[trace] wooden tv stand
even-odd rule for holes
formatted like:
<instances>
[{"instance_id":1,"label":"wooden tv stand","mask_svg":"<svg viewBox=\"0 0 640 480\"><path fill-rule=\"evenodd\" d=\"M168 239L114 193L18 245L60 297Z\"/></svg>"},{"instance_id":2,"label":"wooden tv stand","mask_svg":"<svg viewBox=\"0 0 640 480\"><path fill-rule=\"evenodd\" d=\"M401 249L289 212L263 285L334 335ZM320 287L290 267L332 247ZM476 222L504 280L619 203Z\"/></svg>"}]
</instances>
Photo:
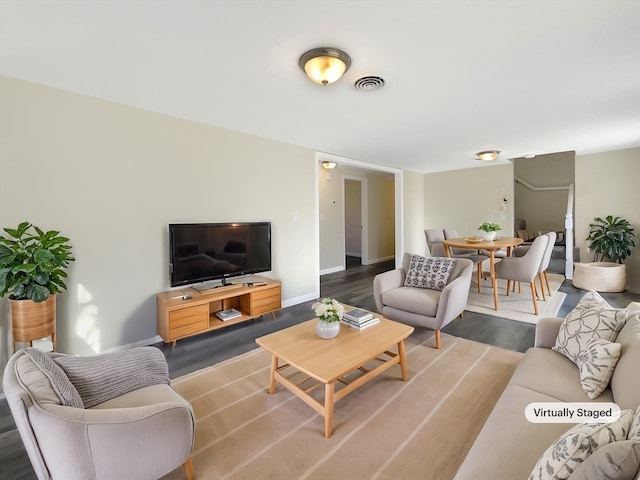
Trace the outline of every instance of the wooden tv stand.
<instances>
[{"instance_id":1,"label":"wooden tv stand","mask_svg":"<svg viewBox=\"0 0 640 480\"><path fill-rule=\"evenodd\" d=\"M173 342L174 349L177 340L253 319L270 312L275 320L275 311L281 309L281 282L264 277L252 276L250 280L246 278L245 282L253 282L255 286L247 286L241 278L235 283L200 292L192 287L188 287L160 293L156 295L157 311L157 330L165 343ZM230 308L234 308L242 313L241 317L223 321L217 317L216 313ZM182 299L184 295L192 298Z\"/></svg>"}]
</instances>

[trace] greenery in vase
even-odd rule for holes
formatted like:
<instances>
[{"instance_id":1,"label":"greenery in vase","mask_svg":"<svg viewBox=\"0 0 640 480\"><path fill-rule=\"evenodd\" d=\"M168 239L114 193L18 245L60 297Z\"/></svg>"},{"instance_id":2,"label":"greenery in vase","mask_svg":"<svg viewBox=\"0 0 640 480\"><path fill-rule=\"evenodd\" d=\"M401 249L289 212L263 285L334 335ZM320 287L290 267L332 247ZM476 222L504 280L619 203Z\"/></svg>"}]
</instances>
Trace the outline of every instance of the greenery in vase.
<instances>
[{"instance_id":1,"label":"greenery in vase","mask_svg":"<svg viewBox=\"0 0 640 480\"><path fill-rule=\"evenodd\" d=\"M627 220L609 215L604 219L598 217L594 218L594 223L589 224L590 229L589 234L585 241L589 242L589 248L594 251L594 262L601 261L607 258L612 262L618 263L622 263L624 259L631 254L631 249L635 246L633 229Z\"/></svg>"},{"instance_id":2,"label":"greenery in vase","mask_svg":"<svg viewBox=\"0 0 640 480\"><path fill-rule=\"evenodd\" d=\"M344 307L334 299L324 298L322 300L313 304L312 309L317 317L321 320L327 322L337 322L342 319L344 311Z\"/></svg>"},{"instance_id":3,"label":"greenery in vase","mask_svg":"<svg viewBox=\"0 0 640 480\"><path fill-rule=\"evenodd\" d=\"M478 230L486 232L496 232L501 230L502 228L500 224L488 222L486 222L481 224L478 228Z\"/></svg>"},{"instance_id":4,"label":"greenery in vase","mask_svg":"<svg viewBox=\"0 0 640 480\"><path fill-rule=\"evenodd\" d=\"M68 238L60 236L58 231L44 231L28 222L23 222L15 229L3 228L8 236L0 236L0 298L9 293L11 299L16 300L28 299L37 302L44 302L50 295L66 290L64 280L67 276L66 269L75 259L72 255Z\"/></svg>"}]
</instances>

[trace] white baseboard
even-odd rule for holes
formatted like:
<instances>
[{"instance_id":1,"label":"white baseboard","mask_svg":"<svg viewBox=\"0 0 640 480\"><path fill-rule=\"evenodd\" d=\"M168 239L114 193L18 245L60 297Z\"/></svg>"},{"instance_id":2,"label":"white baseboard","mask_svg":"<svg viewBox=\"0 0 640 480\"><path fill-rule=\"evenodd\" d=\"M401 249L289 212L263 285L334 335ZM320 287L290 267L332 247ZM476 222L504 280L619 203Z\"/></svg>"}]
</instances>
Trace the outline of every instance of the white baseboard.
<instances>
[{"instance_id":1,"label":"white baseboard","mask_svg":"<svg viewBox=\"0 0 640 480\"><path fill-rule=\"evenodd\" d=\"M320 275L323 275L337 272L345 270L345 267L343 266L336 266L338 267L333 267L326 269L320 271Z\"/></svg>"},{"instance_id":2,"label":"white baseboard","mask_svg":"<svg viewBox=\"0 0 640 480\"><path fill-rule=\"evenodd\" d=\"M117 346L106 349L101 353L127 350L132 348L144 346L149 346L163 341L159 335L155 335L157 336L151 338L132 343L124 345Z\"/></svg>"},{"instance_id":3,"label":"white baseboard","mask_svg":"<svg viewBox=\"0 0 640 480\"><path fill-rule=\"evenodd\" d=\"M304 295L288 299L282 301L282 308L286 308L292 306L317 299L316 293L309 293Z\"/></svg>"},{"instance_id":4,"label":"white baseboard","mask_svg":"<svg viewBox=\"0 0 640 480\"><path fill-rule=\"evenodd\" d=\"M392 256L388 256L374 259L369 259L367 263L367 265L384 262L386 261L393 260L395 259L395 255L390 255Z\"/></svg>"}]
</instances>

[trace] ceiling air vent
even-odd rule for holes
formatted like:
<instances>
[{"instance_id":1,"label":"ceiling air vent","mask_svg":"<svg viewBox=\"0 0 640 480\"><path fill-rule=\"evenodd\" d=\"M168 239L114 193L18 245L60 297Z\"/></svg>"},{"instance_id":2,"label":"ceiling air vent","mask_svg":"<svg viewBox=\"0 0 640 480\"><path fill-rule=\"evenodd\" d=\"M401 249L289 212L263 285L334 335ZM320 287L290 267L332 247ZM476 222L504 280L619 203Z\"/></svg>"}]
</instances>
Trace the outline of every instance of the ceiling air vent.
<instances>
[{"instance_id":1,"label":"ceiling air vent","mask_svg":"<svg viewBox=\"0 0 640 480\"><path fill-rule=\"evenodd\" d=\"M383 87L385 82L383 78L376 76L365 76L355 81L354 86L356 90L369 91L379 89Z\"/></svg>"}]
</instances>

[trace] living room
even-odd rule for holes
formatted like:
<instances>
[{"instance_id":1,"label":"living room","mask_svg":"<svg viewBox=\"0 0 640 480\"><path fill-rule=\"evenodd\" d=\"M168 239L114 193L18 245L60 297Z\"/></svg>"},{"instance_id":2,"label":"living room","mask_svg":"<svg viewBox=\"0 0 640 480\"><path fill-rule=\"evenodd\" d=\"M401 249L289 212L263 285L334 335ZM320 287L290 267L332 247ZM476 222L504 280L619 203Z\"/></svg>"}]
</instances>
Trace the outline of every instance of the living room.
<instances>
[{"instance_id":1,"label":"living room","mask_svg":"<svg viewBox=\"0 0 640 480\"><path fill-rule=\"evenodd\" d=\"M319 142L290 143L228 127L191 119L179 106L188 102L212 102L209 98L187 100L181 93L166 101L174 107L172 115L149 107L135 97L129 102L104 98L65 82L40 81L38 74L20 76L3 68L0 80L0 227L14 227L26 220L45 229L55 229L70 238L76 260L69 270L68 291L58 297L58 350L77 356L158 342L155 295L169 289L168 224L176 222L271 221L273 268L268 275L282 282L282 303L285 308L318 298L320 271L340 267L336 262L321 266L321 250L342 242L340 236L324 236L320 186L327 179L320 162L328 157L337 161L332 183L342 183L341 169L349 166L385 172L394 177L396 220L394 254L397 262L404 252L425 253L424 229L433 226L456 228L461 234L472 235L480 222L497 217L507 232L513 231L514 215L511 207L501 211L499 201L502 188L513 198L513 164L505 158L485 165L468 156L462 168L419 169L381 162L376 155L351 155L348 138L342 140L344 149L318 149ZM567 149L575 151L575 239L583 261L592 261L584 240L594 216L620 215L640 228L640 143L637 114L631 120L631 133L618 143L603 143L598 151L582 151L578 144ZM0 367L5 365L11 353L8 301L3 298L0 302ZM640 256L636 252L627 261L628 290L640 294ZM134 71L115 76L122 84L142 82L142 89L153 89L152 84L137 78ZM541 154L556 153L529 145L495 146L521 153L533 148ZM501 141L498 134L490 138L472 137L479 150ZM301 39L294 49L300 53L311 43L325 41L324 35ZM581 133L595 138L609 130L625 130L603 120L601 130ZM8 70L11 49L4 40L2 63ZM633 86L633 96L615 101L637 105L638 86ZM294 122L301 123L319 113L314 108ZM448 120L442 128L456 130L456 120ZM418 125L408 127L419 137L425 129ZM323 102L333 104L328 85ZM387 258L388 252L372 253L371 258ZM359 107L369 116L376 114L360 103ZM331 123L331 114L321 112L324 121ZM300 71L298 81L311 83ZM392 160L396 152L387 150L386 156ZM207 53L204 62L214 61ZM470 107L469 115L479 114ZM342 206L338 195L336 209Z\"/></svg>"}]
</instances>

